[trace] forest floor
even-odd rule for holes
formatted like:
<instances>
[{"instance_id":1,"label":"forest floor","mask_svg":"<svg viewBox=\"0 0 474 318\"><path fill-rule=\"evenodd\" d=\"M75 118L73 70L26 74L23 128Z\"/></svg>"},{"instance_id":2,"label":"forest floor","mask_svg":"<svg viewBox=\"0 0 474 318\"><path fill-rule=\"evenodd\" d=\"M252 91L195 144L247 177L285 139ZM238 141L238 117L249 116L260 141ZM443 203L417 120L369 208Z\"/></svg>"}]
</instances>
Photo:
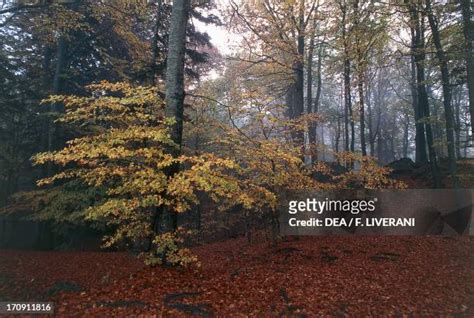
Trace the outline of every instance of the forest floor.
<instances>
[{"instance_id":1,"label":"forest floor","mask_svg":"<svg viewBox=\"0 0 474 318\"><path fill-rule=\"evenodd\" d=\"M289 238L273 248L264 242L249 244L242 238L200 246L192 249L200 257L201 267L192 269L183 269L158 267L150 268L131 254L110 252L56 252L0 251L0 300L32 301L49 300L55 302L56 316L119 317L185 317L193 315L197 317L430 317L474 317L474 237L366 237L338 236L323 237Z\"/></svg>"}]
</instances>

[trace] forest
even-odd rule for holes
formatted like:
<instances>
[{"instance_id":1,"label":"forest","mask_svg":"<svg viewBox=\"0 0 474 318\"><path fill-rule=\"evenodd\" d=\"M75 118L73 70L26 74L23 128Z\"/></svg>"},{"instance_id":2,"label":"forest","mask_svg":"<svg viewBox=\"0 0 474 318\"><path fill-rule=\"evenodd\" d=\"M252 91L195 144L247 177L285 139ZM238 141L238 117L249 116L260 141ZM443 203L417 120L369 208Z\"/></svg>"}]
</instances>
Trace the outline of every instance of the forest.
<instances>
[{"instance_id":1,"label":"forest","mask_svg":"<svg viewBox=\"0 0 474 318\"><path fill-rule=\"evenodd\" d=\"M468 235L444 236L445 232L423 232L418 236L295 236L282 233L282 214L295 193L322 192L341 197L345 191L434 191L472 189L474 182L474 2L467 0L83 0L0 0L0 301L52 301L57 316L126 317L472 317L474 313L474 240ZM457 234L474 234L471 211L465 228Z\"/></svg>"}]
</instances>

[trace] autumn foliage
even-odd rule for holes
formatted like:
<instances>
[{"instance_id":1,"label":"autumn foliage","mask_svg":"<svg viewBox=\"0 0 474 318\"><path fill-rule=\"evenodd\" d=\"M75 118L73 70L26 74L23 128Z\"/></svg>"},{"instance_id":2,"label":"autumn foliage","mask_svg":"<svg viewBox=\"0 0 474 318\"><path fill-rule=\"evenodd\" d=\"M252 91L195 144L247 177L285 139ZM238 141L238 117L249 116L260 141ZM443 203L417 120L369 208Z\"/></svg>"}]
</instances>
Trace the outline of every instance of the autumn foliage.
<instances>
[{"instance_id":1,"label":"autumn foliage","mask_svg":"<svg viewBox=\"0 0 474 318\"><path fill-rule=\"evenodd\" d=\"M320 162L312 166L305 165L302 160L300 149L278 138L266 138L250 137L238 127L213 121L223 134L211 142L216 148L212 151L202 151L196 154L186 150L178 157L173 157L169 152L172 147L179 147L170 140L168 128L173 119L164 117L163 105L156 88L117 83L102 82L88 86L90 96L52 96L43 103L63 103L67 112L57 121L80 132L81 136L69 141L62 150L36 154L32 160L37 164L53 164L59 168L57 174L37 182L41 186L57 186L44 191L58 191L73 182L93 192L94 196L89 198L89 205L78 207L80 211L69 211L74 215L83 217L82 221L112 229L111 234L104 237L104 248L122 244L148 246L149 256L146 262L150 264L160 263L162 259L153 257L167 252L167 262L184 265L197 261L182 245L181 233L187 230L179 229L174 233L156 233L152 225L153 209L164 207L179 213L188 211L200 203L198 193L206 193L222 212L236 206L253 213L266 213L277 222L279 199L286 191L298 189L332 189L358 187L374 189L384 187L401 187L399 183L389 179L387 169L378 167L373 159L352 154L339 154L339 161L360 162L360 168L335 176L326 164ZM274 119L272 124L283 130L304 129L304 124ZM68 192L60 191L58 195L46 200L46 206L57 203ZM182 168L171 176L167 174L167 169L176 164ZM312 177L315 172L330 178L323 183ZM277 228L273 228L273 237L278 236ZM43 199L45 192L35 192Z\"/></svg>"}]
</instances>

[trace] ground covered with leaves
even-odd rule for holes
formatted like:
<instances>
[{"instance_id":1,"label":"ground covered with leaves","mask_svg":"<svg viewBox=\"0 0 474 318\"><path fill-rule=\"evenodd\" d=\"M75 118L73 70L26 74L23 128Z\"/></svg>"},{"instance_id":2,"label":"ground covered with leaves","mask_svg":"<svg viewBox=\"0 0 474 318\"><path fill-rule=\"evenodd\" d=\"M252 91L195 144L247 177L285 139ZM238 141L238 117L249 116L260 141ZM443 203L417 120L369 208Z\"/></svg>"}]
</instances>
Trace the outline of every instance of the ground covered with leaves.
<instances>
[{"instance_id":1,"label":"ground covered with leaves","mask_svg":"<svg viewBox=\"0 0 474 318\"><path fill-rule=\"evenodd\" d=\"M201 258L200 268L186 269L157 267L149 268L131 254L123 253L0 251L0 300L50 300L55 302L57 316L119 317L130 316L183 317L190 316L215 317L270 317L274 316L293 317L408 317L474 317L474 238L470 237L315 237L286 240L274 248L264 243L249 244L242 238L197 247L192 250Z\"/></svg>"}]
</instances>

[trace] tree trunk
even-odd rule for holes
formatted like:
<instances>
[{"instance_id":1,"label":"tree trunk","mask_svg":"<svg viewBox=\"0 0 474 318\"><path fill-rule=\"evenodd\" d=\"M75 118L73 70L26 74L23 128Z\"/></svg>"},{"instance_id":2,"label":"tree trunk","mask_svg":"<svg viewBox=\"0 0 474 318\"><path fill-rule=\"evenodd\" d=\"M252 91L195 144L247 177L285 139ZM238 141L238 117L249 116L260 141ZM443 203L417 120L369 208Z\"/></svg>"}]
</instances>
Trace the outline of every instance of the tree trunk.
<instances>
[{"instance_id":1,"label":"tree trunk","mask_svg":"<svg viewBox=\"0 0 474 318\"><path fill-rule=\"evenodd\" d=\"M57 42L57 48L56 63L53 81L52 94L57 95L63 93L64 87L65 72L68 63L67 58L69 44L65 35L60 35ZM47 151L54 151L63 146L65 141L62 130L59 124L55 123L50 120L48 123ZM63 112L63 106L59 103L55 103L50 106L50 112L54 113ZM46 166L46 175L51 176L54 174L52 162L48 162Z\"/></svg>"},{"instance_id":2,"label":"tree trunk","mask_svg":"<svg viewBox=\"0 0 474 318\"><path fill-rule=\"evenodd\" d=\"M175 0L173 5L171 19L169 38L169 45L167 59L166 81L165 86L166 91L165 104L165 112L168 117L174 118L175 122L171 128L171 138L180 148L182 144L183 118L184 116L184 99L185 95L184 88L185 43L186 37L186 28L189 14L190 0ZM179 156L181 152L181 148L173 150L173 156Z\"/></svg>"},{"instance_id":3,"label":"tree trunk","mask_svg":"<svg viewBox=\"0 0 474 318\"><path fill-rule=\"evenodd\" d=\"M425 83L426 81L424 64L425 58L425 47L424 45L425 41L424 36L423 17L420 24L419 41L420 45L419 56L420 60L417 62L418 92L419 101L418 103L423 113L422 121L425 123L426 137L428 148L428 152L430 165L433 179L434 187L437 188L441 186L441 181L439 168L437 160L437 157L432 130L430 111L427 91Z\"/></svg>"},{"instance_id":4,"label":"tree trunk","mask_svg":"<svg viewBox=\"0 0 474 318\"><path fill-rule=\"evenodd\" d=\"M346 71L346 68L349 69L349 67L346 67L346 63L348 64L350 63L347 59L344 63L344 134L345 132L344 139L344 149L347 153L350 149L349 124L350 118L349 120L350 98L350 76L348 71Z\"/></svg>"},{"instance_id":5,"label":"tree trunk","mask_svg":"<svg viewBox=\"0 0 474 318\"><path fill-rule=\"evenodd\" d=\"M454 106L455 110L455 127L456 147L456 155L458 159L462 157L461 150L461 127L460 110L460 106L462 95L462 87L458 87L458 91L456 95Z\"/></svg>"},{"instance_id":6,"label":"tree trunk","mask_svg":"<svg viewBox=\"0 0 474 318\"><path fill-rule=\"evenodd\" d=\"M348 121L350 125L351 136L349 138L349 130L346 131L346 135L347 151L349 150L354 153L355 145L355 130L353 116L351 96L350 70L350 60L346 59L344 63L344 77L345 99L345 107L347 111L347 116L349 117L345 120ZM350 141L350 149L349 146L349 139Z\"/></svg>"},{"instance_id":7,"label":"tree trunk","mask_svg":"<svg viewBox=\"0 0 474 318\"><path fill-rule=\"evenodd\" d=\"M46 44L44 48L42 68L42 82L43 96L45 97L49 95L51 91L51 74L50 70L51 66L51 62L53 51L50 45ZM41 147L41 151L49 151L50 127L52 124L51 120L45 116L41 121L41 134L40 139ZM51 166L49 163L41 166L41 177L44 178L49 176L50 167Z\"/></svg>"},{"instance_id":8,"label":"tree trunk","mask_svg":"<svg viewBox=\"0 0 474 318\"><path fill-rule=\"evenodd\" d=\"M467 76L467 84L469 95L469 108L471 120L471 126L472 134L474 137L474 52L473 48L474 36L474 24L472 20L472 16L471 5L472 0L462 0L460 1L463 20L463 28L466 46L465 49Z\"/></svg>"},{"instance_id":9,"label":"tree trunk","mask_svg":"<svg viewBox=\"0 0 474 318\"><path fill-rule=\"evenodd\" d=\"M444 121L444 120L440 118L440 108L439 103L433 103L432 108L431 116L432 120L430 121L432 124L433 138L435 141L439 141L445 138L443 129L440 123ZM429 99L435 100L437 98L433 92L433 85L429 82L426 86L428 96L428 100ZM437 146L436 149L438 157L444 157L445 155L444 147ZM430 73L430 70L427 71Z\"/></svg>"},{"instance_id":10,"label":"tree trunk","mask_svg":"<svg viewBox=\"0 0 474 318\"><path fill-rule=\"evenodd\" d=\"M353 27L356 31L356 61L357 83L359 98L359 113L360 135L361 147L362 155L365 156L367 155L366 139L365 132L365 120L364 81L364 54L362 53L361 46L359 27L360 23L359 0L353 1L354 15L354 25Z\"/></svg>"},{"instance_id":11,"label":"tree trunk","mask_svg":"<svg viewBox=\"0 0 474 318\"><path fill-rule=\"evenodd\" d=\"M57 47L57 59L55 73L53 81L53 94L59 94L63 91L64 81L64 75L65 77L64 71L66 67L67 63L68 42L65 35L61 35L58 40Z\"/></svg>"},{"instance_id":12,"label":"tree trunk","mask_svg":"<svg viewBox=\"0 0 474 318\"><path fill-rule=\"evenodd\" d=\"M432 32L433 41L436 49L436 53L441 73L443 97L443 103L445 115L446 129L446 134L448 146L448 169L452 179L453 187L458 187L458 183L456 173L455 141L454 138L454 117L451 104L452 94L449 79L449 73L446 56L442 45L437 21L432 11L431 4L431 0L426 0L426 6L429 24Z\"/></svg>"},{"instance_id":13,"label":"tree trunk","mask_svg":"<svg viewBox=\"0 0 474 318\"><path fill-rule=\"evenodd\" d=\"M319 109L319 104L321 93L322 81L321 77L322 59L322 45L320 45L318 49L317 71L316 94L313 102L312 95L312 88L309 87L310 84L312 87L312 70L310 71L312 67L312 60L311 63L308 59L308 86L307 95L308 109L308 113L318 113ZM311 162L318 160L318 156L317 141L317 122L311 122L308 135L310 144L314 147L314 154L313 152ZM312 39L309 50L312 56L314 48L314 40ZM309 83L311 78L311 84ZM311 77L310 73L311 71Z\"/></svg>"},{"instance_id":14,"label":"tree trunk","mask_svg":"<svg viewBox=\"0 0 474 318\"><path fill-rule=\"evenodd\" d=\"M304 114L304 52L305 48L304 15L304 0L300 0L299 21L298 33L297 40L297 55L296 59L293 64L293 71L295 78L293 101L293 114L294 118L297 118ZM303 131L299 131L295 133L296 139L296 143L301 149L303 155L304 147L304 135Z\"/></svg>"},{"instance_id":15,"label":"tree trunk","mask_svg":"<svg viewBox=\"0 0 474 318\"><path fill-rule=\"evenodd\" d=\"M428 162L426 150L425 127L422 121L423 113L419 104L418 100L419 102L418 89L419 91L417 75L418 63L419 58L416 57L418 53L417 50L418 43L419 41L416 29L413 25L411 28L412 46L411 50L412 54L411 59L411 77L412 81L411 85L412 101L414 111L415 123L415 162L420 163L424 163ZM415 13L412 13L412 24L414 23L418 24L417 18L415 18Z\"/></svg>"},{"instance_id":16,"label":"tree trunk","mask_svg":"<svg viewBox=\"0 0 474 318\"><path fill-rule=\"evenodd\" d=\"M337 121L336 131L335 138L335 152L338 153L339 151L339 147L341 132L341 118L338 114Z\"/></svg>"},{"instance_id":17,"label":"tree trunk","mask_svg":"<svg viewBox=\"0 0 474 318\"><path fill-rule=\"evenodd\" d=\"M352 106L351 95L350 71L350 61L346 59L345 76L346 90L347 100L347 104L349 116L351 131L350 147L350 151L353 152L355 151L355 125Z\"/></svg>"},{"instance_id":18,"label":"tree trunk","mask_svg":"<svg viewBox=\"0 0 474 318\"><path fill-rule=\"evenodd\" d=\"M376 140L377 142L377 153L378 163L382 165L386 163L385 162L383 155L384 155L384 149L383 145L384 141L381 133L380 132L377 136Z\"/></svg>"},{"instance_id":19,"label":"tree trunk","mask_svg":"<svg viewBox=\"0 0 474 318\"><path fill-rule=\"evenodd\" d=\"M308 49L307 64L307 84L306 103L307 111L306 109L307 114L311 114L313 111L313 99L312 95L313 75L313 63L314 43L314 39L315 35L314 32L312 33ZM310 121L308 129L309 147L310 162L313 163L316 159L316 147L314 127L314 123Z\"/></svg>"},{"instance_id":20,"label":"tree trunk","mask_svg":"<svg viewBox=\"0 0 474 318\"><path fill-rule=\"evenodd\" d=\"M324 161L326 160L325 155L325 140L324 129L324 125L323 123L320 127L321 131L321 142L322 156L322 160Z\"/></svg>"},{"instance_id":21,"label":"tree trunk","mask_svg":"<svg viewBox=\"0 0 474 318\"><path fill-rule=\"evenodd\" d=\"M322 88L322 52L323 48L321 43L318 49L317 75L317 79L316 94L314 101L314 106L313 108L315 113L319 113L320 100ZM316 132L316 125L314 129ZM316 140L316 135L314 139Z\"/></svg>"},{"instance_id":22,"label":"tree trunk","mask_svg":"<svg viewBox=\"0 0 474 318\"><path fill-rule=\"evenodd\" d=\"M374 136L373 117L373 113L371 99L371 92L369 89L370 85L368 85L368 87L366 91L367 111L368 119L368 127L369 147L369 152L370 156L374 156L375 154L375 140Z\"/></svg>"},{"instance_id":23,"label":"tree trunk","mask_svg":"<svg viewBox=\"0 0 474 318\"><path fill-rule=\"evenodd\" d=\"M408 157L409 135L409 127L411 123L410 122L410 118L408 113L405 113L404 133L403 136L403 157L406 158Z\"/></svg>"},{"instance_id":24,"label":"tree trunk","mask_svg":"<svg viewBox=\"0 0 474 318\"><path fill-rule=\"evenodd\" d=\"M426 131L426 141L428 145L429 162L431 169L434 187L437 188L441 185L440 175L434 143L431 125L429 121L430 117L430 113L428 97L426 88L425 67L425 51L424 24L423 17L420 18L418 11L418 7L411 5L411 11L412 21L414 25L414 37L412 54L414 58L416 69L417 98L418 113L422 125L423 123ZM426 162L426 151L420 151L421 155L419 162ZM421 141L419 146L421 147Z\"/></svg>"},{"instance_id":25,"label":"tree trunk","mask_svg":"<svg viewBox=\"0 0 474 318\"><path fill-rule=\"evenodd\" d=\"M360 110L359 108L360 116L360 135L361 143L362 155L365 156L367 155L367 150L365 136L365 120L364 99L363 77L363 76L362 72L359 69L358 80L359 104Z\"/></svg>"},{"instance_id":26,"label":"tree trunk","mask_svg":"<svg viewBox=\"0 0 474 318\"><path fill-rule=\"evenodd\" d=\"M166 81L165 86L166 93L165 102L165 113L167 117L173 118L175 122L170 128L170 134L171 138L178 148L171 147L169 150L174 157L178 157L181 153L184 115L184 99L185 95L184 88L185 45L186 39L186 29L188 21L190 6L190 0L175 0L173 5L170 24L169 41L167 59ZM164 231L171 231L176 230L177 226L177 215L175 211L169 211L165 208L163 212ZM167 176L171 177L179 171L179 165L174 164L167 172Z\"/></svg>"},{"instance_id":27,"label":"tree trunk","mask_svg":"<svg viewBox=\"0 0 474 318\"><path fill-rule=\"evenodd\" d=\"M350 68L349 49L348 44L346 24L347 14L347 8L345 4L340 7L342 15L342 36L344 51L344 65L343 69L344 91L344 99L345 133L345 151L354 151L354 126L352 110L351 93L350 72ZM349 136L349 124L351 128L351 139Z\"/></svg>"}]
</instances>

